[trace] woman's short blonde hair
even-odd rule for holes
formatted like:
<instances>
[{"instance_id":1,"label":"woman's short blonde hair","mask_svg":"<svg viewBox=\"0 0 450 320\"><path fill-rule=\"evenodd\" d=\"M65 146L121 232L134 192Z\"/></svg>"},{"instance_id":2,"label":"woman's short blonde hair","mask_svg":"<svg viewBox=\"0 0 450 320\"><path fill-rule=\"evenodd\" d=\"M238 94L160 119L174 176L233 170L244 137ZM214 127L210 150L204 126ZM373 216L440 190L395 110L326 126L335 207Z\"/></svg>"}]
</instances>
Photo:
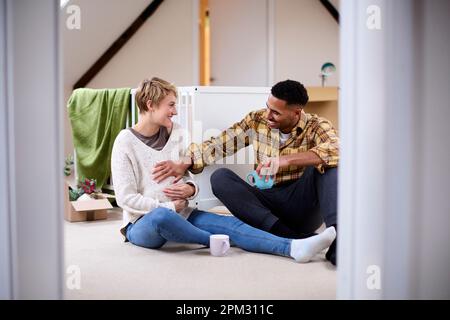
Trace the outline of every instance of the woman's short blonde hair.
<instances>
[{"instance_id":1,"label":"woman's short blonde hair","mask_svg":"<svg viewBox=\"0 0 450 320\"><path fill-rule=\"evenodd\" d=\"M148 112L147 101L151 100L154 104L158 105L166 96L172 93L177 97L177 91L176 87L172 84L162 79L155 77L154 76L151 80L147 79L143 80L139 85L136 91L135 99L140 113Z\"/></svg>"}]
</instances>

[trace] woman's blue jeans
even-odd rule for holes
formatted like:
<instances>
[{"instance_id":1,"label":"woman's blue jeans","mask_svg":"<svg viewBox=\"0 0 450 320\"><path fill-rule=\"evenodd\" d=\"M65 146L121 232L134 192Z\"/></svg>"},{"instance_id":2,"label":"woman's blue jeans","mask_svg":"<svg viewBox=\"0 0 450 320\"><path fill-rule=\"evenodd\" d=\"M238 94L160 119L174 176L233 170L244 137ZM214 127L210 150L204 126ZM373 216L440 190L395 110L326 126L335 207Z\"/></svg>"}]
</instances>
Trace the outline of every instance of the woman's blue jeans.
<instances>
[{"instance_id":1,"label":"woman's blue jeans","mask_svg":"<svg viewBox=\"0 0 450 320\"><path fill-rule=\"evenodd\" d=\"M187 220L172 210L161 207L153 210L139 219L134 223L129 225L126 231L127 239L132 243L138 246L155 249L159 248L169 241L184 243L194 243L209 246L209 238L211 234L224 234L229 235L231 243L245 250L254 252L274 254L284 256L290 256L290 249L291 239L282 238L256 228L249 226L233 216L223 216L204 211L194 210Z\"/></svg>"}]
</instances>

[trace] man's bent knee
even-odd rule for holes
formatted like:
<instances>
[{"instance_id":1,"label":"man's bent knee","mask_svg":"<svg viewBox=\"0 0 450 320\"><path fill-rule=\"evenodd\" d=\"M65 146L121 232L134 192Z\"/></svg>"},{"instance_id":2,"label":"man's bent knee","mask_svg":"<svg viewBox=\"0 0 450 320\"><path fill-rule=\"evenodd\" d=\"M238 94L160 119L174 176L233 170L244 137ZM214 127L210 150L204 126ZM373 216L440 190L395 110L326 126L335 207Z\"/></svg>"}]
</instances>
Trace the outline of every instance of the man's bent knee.
<instances>
[{"instance_id":1,"label":"man's bent knee","mask_svg":"<svg viewBox=\"0 0 450 320\"><path fill-rule=\"evenodd\" d=\"M322 174L316 170L314 170L318 175L320 177L333 178L337 178L338 168L336 167L331 167L329 168L325 168L325 170L323 174Z\"/></svg>"},{"instance_id":2,"label":"man's bent knee","mask_svg":"<svg viewBox=\"0 0 450 320\"><path fill-rule=\"evenodd\" d=\"M230 169L224 168L220 168L215 171L212 174L210 178L210 182L213 189L218 190L216 189L220 189L225 186L224 182L229 179L232 174L234 174Z\"/></svg>"}]
</instances>

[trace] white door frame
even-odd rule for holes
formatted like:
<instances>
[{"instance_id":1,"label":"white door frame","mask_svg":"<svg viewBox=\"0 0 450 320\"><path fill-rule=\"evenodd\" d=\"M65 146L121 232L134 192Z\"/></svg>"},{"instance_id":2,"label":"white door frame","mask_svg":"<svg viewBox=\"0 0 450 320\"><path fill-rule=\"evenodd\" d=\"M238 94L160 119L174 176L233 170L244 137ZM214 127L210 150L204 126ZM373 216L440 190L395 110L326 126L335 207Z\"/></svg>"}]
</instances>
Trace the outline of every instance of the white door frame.
<instances>
[{"instance_id":1,"label":"white door frame","mask_svg":"<svg viewBox=\"0 0 450 320\"><path fill-rule=\"evenodd\" d=\"M343 299L383 299L387 293L385 282L393 270L400 266L406 267L402 275L394 281L401 286L398 297L407 297L406 288L409 282L404 280L403 274L406 278L410 269L401 261L410 259L410 242L412 217L409 212L411 200L411 162L403 162L401 167L396 166L394 171L392 165L404 157L411 159L413 145L409 139L403 139L399 146L398 139L413 133L411 110L415 107L411 100L412 90L411 71L403 73L397 68L392 68L401 56L407 69L412 62L410 49L411 43L399 40L412 34L408 28L413 18L409 14L412 6L410 1L396 0L394 4L388 0L346 0L341 2L341 31L340 38L341 74L340 117L341 152L339 190L339 213L338 284L337 297ZM372 23L372 10L380 10L380 30ZM392 247L399 255L392 261L386 259ZM406 36L398 31L407 32ZM394 49L399 51L394 56ZM391 174L396 174L394 181Z\"/></svg>"},{"instance_id":2,"label":"white door frame","mask_svg":"<svg viewBox=\"0 0 450 320\"><path fill-rule=\"evenodd\" d=\"M217 86L272 86L274 79L275 49L274 45L275 25L275 0L241 1L209 1L211 33L211 76L217 80L210 85ZM252 59L248 58L249 46L253 50L256 45L261 56L257 56ZM236 16L229 16L225 13L216 11L225 10L229 11L240 4L239 10L233 10ZM247 26L251 19L255 20L251 27ZM250 32L254 32L251 37L257 37L257 41L249 37ZM258 25L260 29L254 29L253 25ZM264 46L258 41L265 41ZM216 7L226 5L220 9ZM254 63L259 63L258 67Z\"/></svg>"},{"instance_id":3,"label":"white door frame","mask_svg":"<svg viewBox=\"0 0 450 320\"><path fill-rule=\"evenodd\" d=\"M12 267L11 263L10 236L10 219L9 212L10 212L8 176L9 172L8 157L9 141L8 137L7 116L6 78L7 72L1 74L0 81L0 299L12 299L12 290L11 271ZM6 55L6 1L2 0L0 3L0 31L0 70L7 70Z\"/></svg>"},{"instance_id":4,"label":"white door frame","mask_svg":"<svg viewBox=\"0 0 450 320\"><path fill-rule=\"evenodd\" d=\"M448 229L450 224L448 190L450 153L448 147L448 120L450 116L449 64L450 42L448 37L450 5L448 1L400 0L343 0L340 4L341 21L340 42L341 70L340 117L341 154L339 177L338 270L337 295L338 299L450 299L450 255L447 246L450 241ZM379 29L373 26L378 8L380 21Z\"/></svg>"},{"instance_id":5,"label":"white door frame","mask_svg":"<svg viewBox=\"0 0 450 320\"><path fill-rule=\"evenodd\" d=\"M63 187L62 124L62 98L59 27L59 15L60 5L58 0L24 0L20 1L8 0L0 0L0 10L2 29L7 31L0 35L0 62L6 71L0 82L0 223L2 228L0 243L0 279L1 283L0 298L11 299L59 299L63 297L63 208L62 195Z\"/></svg>"}]
</instances>

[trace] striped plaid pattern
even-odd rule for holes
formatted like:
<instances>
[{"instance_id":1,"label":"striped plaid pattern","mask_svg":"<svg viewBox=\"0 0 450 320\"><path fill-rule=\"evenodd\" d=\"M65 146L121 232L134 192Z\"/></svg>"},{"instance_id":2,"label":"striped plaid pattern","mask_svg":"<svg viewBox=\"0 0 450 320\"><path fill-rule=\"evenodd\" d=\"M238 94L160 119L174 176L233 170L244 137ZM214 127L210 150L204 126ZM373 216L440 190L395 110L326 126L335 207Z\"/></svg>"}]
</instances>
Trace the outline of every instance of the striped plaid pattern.
<instances>
[{"instance_id":1,"label":"striped plaid pattern","mask_svg":"<svg viewBox=\"0 0 450 320\"><path fill-rule=\"evenodd\" d=\"M339 138L330 121L313 114L306 113L302 110L299 122L293 129L290 137L285 143L281 145L279 130L269 129L265 115L268 109L262 109L250 113L242 120L223 132L218 136L199 144L192 143L188 149L187 155L191 157L193 164L190 170L194 173L200 173L206 165L212 164L223 158L234 154L240 149L252 144L255 152L255 166L271 157L287 155L309 151L313 152L325 162L315 167L323 174L325 167L337 167L339 158ZM290 166L285 168L280 168L275 178L275 183L279 183L297 179L303 174L305 167Z\"/></svg>"}]
</instances>

